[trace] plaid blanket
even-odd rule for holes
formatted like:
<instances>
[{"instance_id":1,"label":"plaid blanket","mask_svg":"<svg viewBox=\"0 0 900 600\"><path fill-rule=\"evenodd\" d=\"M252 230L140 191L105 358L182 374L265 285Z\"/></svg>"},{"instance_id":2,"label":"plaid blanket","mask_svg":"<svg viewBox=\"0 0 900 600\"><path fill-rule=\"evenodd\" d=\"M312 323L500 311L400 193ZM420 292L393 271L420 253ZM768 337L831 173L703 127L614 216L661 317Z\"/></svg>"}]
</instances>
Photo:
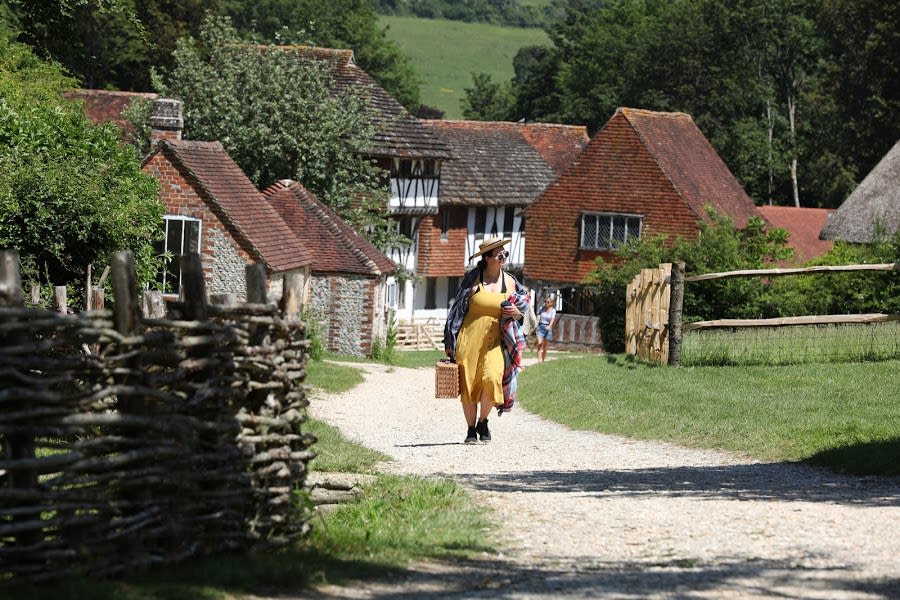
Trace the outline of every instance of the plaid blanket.
<instances>
[{"instance_id":1,"label":"plaid blanket","mask_svg":"<svg viewBox=\"0 0 900 600\"><path fill-rule=\"evenodd\" d=\"M511 410L515 402L517 387L517 373L523 369L521 361L522 353L526 347L526 340L520 321L512 318L501 317L501 342L504 358L504 370L502 380L502 385L504 401L502 405L497 406L498 417ZM506 298L519 309L522 314L526 314L531 302L530 295L517 281L516 289Z\"/></svg>"}]
</instances>

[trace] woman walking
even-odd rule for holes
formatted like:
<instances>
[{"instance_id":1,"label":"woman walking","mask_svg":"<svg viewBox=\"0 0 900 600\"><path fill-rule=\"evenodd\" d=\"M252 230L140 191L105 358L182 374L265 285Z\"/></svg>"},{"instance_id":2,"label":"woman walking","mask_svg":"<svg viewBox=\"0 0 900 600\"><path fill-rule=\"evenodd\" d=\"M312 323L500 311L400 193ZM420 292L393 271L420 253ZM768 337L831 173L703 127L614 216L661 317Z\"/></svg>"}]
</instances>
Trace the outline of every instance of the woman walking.
<instances>
[{"instance_id":1,"label":"woman walking","mask_svg":"<svg viewBox=\"0 0 900 600\"><path fill-rule=\"evenodd\" d=\"M496 406L499 414L511 409L515 399L518 372L521 368L521 354L526 344L519 320L528 308L530 300L527 290L511 275L503 269L510 254L503 247L511 241L492 237L480 244L479 249L469 260L482 256L476 267L467 273L457 291L444 328L445 353L459 365L461 402L467 426L465 443L488 442L492 439L487 423L490 412Z\"/></svg>"},{"instance_id":2,"label":"woman walking","mask_svg":"<svg viewBox=\"0 0 900 600\"><path fill-rule=\"evenodd\" d=\"M544 362L546 357L548 342L552 337L552 330L556 321L557 313L555 306L555 297L551 295L545 298L544 304L539 310L537 314L536 343L536 347L538 362Z\"/></svg>"}]
</instances>

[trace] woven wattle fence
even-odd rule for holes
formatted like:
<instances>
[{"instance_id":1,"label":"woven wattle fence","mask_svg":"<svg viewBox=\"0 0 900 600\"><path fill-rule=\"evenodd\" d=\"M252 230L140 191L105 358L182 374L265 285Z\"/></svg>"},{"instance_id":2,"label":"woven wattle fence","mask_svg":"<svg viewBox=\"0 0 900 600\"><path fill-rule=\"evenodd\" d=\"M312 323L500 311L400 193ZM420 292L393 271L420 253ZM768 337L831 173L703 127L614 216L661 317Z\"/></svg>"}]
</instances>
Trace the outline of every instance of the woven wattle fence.
<instances>
[{"instance_id":1,"label":"woven wattle fence","mask_svg":"<svg viewBox=\"0 0 900 600\"><path fill-rule=\"evenodd\" d=\"M185 302L170 304L166 319L145 319L139 315L133 261L127 252L113 256L114 311L103 310L69 316L23 306L16 254L0 253L0 491L0 582L39 581L72 573L111 574L227 549L286 544L309 531L305 479L315 437L302 432L307 402L302 384L308 345L304 325L294 313L295 295L288 278L281 307L265 303L265 274L261 266L248 267L248 303L229 307L207 305L197 256L183 262Z\"/></svg>"}]
</instances>

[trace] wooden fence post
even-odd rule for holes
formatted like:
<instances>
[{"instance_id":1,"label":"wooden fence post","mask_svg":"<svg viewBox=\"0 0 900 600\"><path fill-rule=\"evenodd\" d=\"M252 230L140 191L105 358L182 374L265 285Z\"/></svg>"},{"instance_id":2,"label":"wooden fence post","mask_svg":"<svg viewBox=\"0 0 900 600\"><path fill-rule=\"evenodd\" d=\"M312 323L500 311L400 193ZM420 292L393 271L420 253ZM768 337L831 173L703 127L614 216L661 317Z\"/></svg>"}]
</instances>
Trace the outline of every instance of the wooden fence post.
<instances>
[{"instance_id":1,"label":"wooden fence post","mask_svg":"<svg viewBox=\"0 0 900 600\"><path fill-rule=\"evenodd\" d=\"M105 308L105 299L104 290L101 288L92 287L91 292L90 299L91 297L90 304L91 310L100 311Z\"/></svg>"},{"instance_id":2,"label":"wooden fence post","mask_svg":"<svg viewBox=\"0 0 900 600\"><path fill-rule=\"evenodd\" d=\"M24 298L19 267L19 259L17 251L5 250L0 253L0 306L15 307L24 305Z\"/></svg>"},{"instance_id":3,"label":"wooden fence post","mask_svg":"<svg viewBox=\"0 0 900 600\"><path fill-rule=\"evenodd\" d=\"M67 291L66 286L54 286L54 295L53 310L61 314L67 314Z\"/></svg>"},{"instance_id":4,"label":"wooden fence post","mask_svg":"<svg viewBox=\"0 0 900 600\"><path fill-rule=\"evenodd\" d=\"M24 296L22 286L18 253L14 251L1 251L0 256L0 307L24 307ZM14 461L23 460L32 462L35 458L34 436L28 433L12 433L7 435L3 445L4 453L9 460ZM38 484L38 476L34 470L13 468L8 471L9 486L14 489L35 490ZM28 530L16 536L16 544L25 547L34 546L40 541L40 531ZM7 337L6 342L12 346L27 341L26 336L21 334ZM13 412L29 407L27 402L12 402L4 409ZM27 521L31 518L30 514L12 518L18 520ZM0 380L0 388L6 388L8 382Z\"/></svg>"},{"instance_id":5,"label":"wooden fence post","mask_svg":"<svg viewBox=\"0 0 900 600\"><path fill-rule=\"evenodd\" d=\"M267 302L266 280L266 274L265 265L258 263L245 266L245 272L247 291L247 303L254 303L263 304ZM249 329L249 343L253 346L261 345L265 338L266 332L266 328L258 325L251 325Z\"/></svg>"},{"instance_id":6,"label":"wooden fence post","mask_svg":"<svg viewBox=\"0 0 900 600\"><path fill-rule=\"evenodd\" d=\"M293 272L284 275L283 286L283 291L280 306L283 318L299 318L302 312L303 290L305 283L305 279L302 273L297 272Z\"/></svg>"},{"instance_id":7,"label":"wooden fence post","mask_svg":"<svg viewBox=\"0 0 900 600\"><path fill-rule=\"evenodd\" d=\"M93 289L92 282L92 265L88 263L86 271L85 303L84 308L85 311L91 311L93 307L92 300L92 293Z\"/></svg>"},{"instance_id":8,"label":"wooden fence post","mask_svg":"<svg viewBox=\"0 0 900 600\"><path fill-rule=\"evenodd\" d=\"M264 304L267 300L266 283L266 274L265 265L258 263L245 266L245 272L247 291L247 302Z\"/></svg>"},{"instance_id":9,"label":"wooden fence post","mask_svg":"<svg viewBox=\"0 0 900 600\"><path fill-rule=\"evenodd\" d=\"M145 290L142 297L142 312L145 318L156 319L161 319L166 317L166 303L164 302L162 292L155 290Z\"/></svg>"},{"instance_id":10,"label":"wooden fence post","mask_svg":"<svg viewBox=\"0 0 900 600\"><path fill-rule=\"evenodd\" d=\"M668 362L669 366L680 366L681 357L683 314L684 278L685 262L672 263L671 274L671 291L669 307L669 341Z\"/></svg>"},{"instance_id":11,"label":"wooden fence post","mask_svg":"<svg viewBox=\"0 0 900 600\"><path fill-rule=\"evenodd\" d=\"M137 331L139 320L139 307L137 297L137 280L133 253L129 251L120 251L114 253L111 258L115 307L114 308L114 318L116 330L123 335L130 335Z\"/></svg>"},{"instance_id":12,"label":"wooden fence post","mask_svg":"<svg viewBox=\"0 0 900 600\"><path fill-rule=\"evenodd\" d=\"M195 253L180 256L180 261L182 277L182 292L184 300L185 319L202 321L208 318L208 307L203 270L200 255Z\"/></svg>"},{"instance_id":13,"label":"wooden fence post","mask_svg":"<svg viewBox=\"0 0 900 600\"><path fill-rule=\"evenodd\" d=\"M626 286L625 332L625 351L627 355L634 356L636 352L635 334L634 313L633 309L634 305L636 283L634 279Z\"/></svg>"}]
</instances>

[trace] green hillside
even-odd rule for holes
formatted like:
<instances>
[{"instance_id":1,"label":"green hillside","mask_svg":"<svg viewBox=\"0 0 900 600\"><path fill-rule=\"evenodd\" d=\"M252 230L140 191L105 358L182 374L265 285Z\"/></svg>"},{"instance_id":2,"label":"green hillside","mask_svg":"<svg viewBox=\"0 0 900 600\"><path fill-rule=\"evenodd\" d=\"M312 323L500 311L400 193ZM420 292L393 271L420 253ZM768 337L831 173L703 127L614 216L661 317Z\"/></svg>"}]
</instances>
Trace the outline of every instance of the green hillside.
<instances>
[{"instance_id":1,"label":"green hillside","mask_svg":"<svg viewBox=\"0 0 900 600\"><path fill-rule=\"evenodd\" d=\"M472 72L489 73L496 82L505 82L513 76L512 60L519 48L534 45L550 45L545 31L456 21L423 19L412 17L380 16L379 23L388 27L387 35L410 57L422 80L421 99L423 103L443 110L447 119L462 118L460 100L465 96L464 89L472 86Z\"/></svg>"}]
</instances>

